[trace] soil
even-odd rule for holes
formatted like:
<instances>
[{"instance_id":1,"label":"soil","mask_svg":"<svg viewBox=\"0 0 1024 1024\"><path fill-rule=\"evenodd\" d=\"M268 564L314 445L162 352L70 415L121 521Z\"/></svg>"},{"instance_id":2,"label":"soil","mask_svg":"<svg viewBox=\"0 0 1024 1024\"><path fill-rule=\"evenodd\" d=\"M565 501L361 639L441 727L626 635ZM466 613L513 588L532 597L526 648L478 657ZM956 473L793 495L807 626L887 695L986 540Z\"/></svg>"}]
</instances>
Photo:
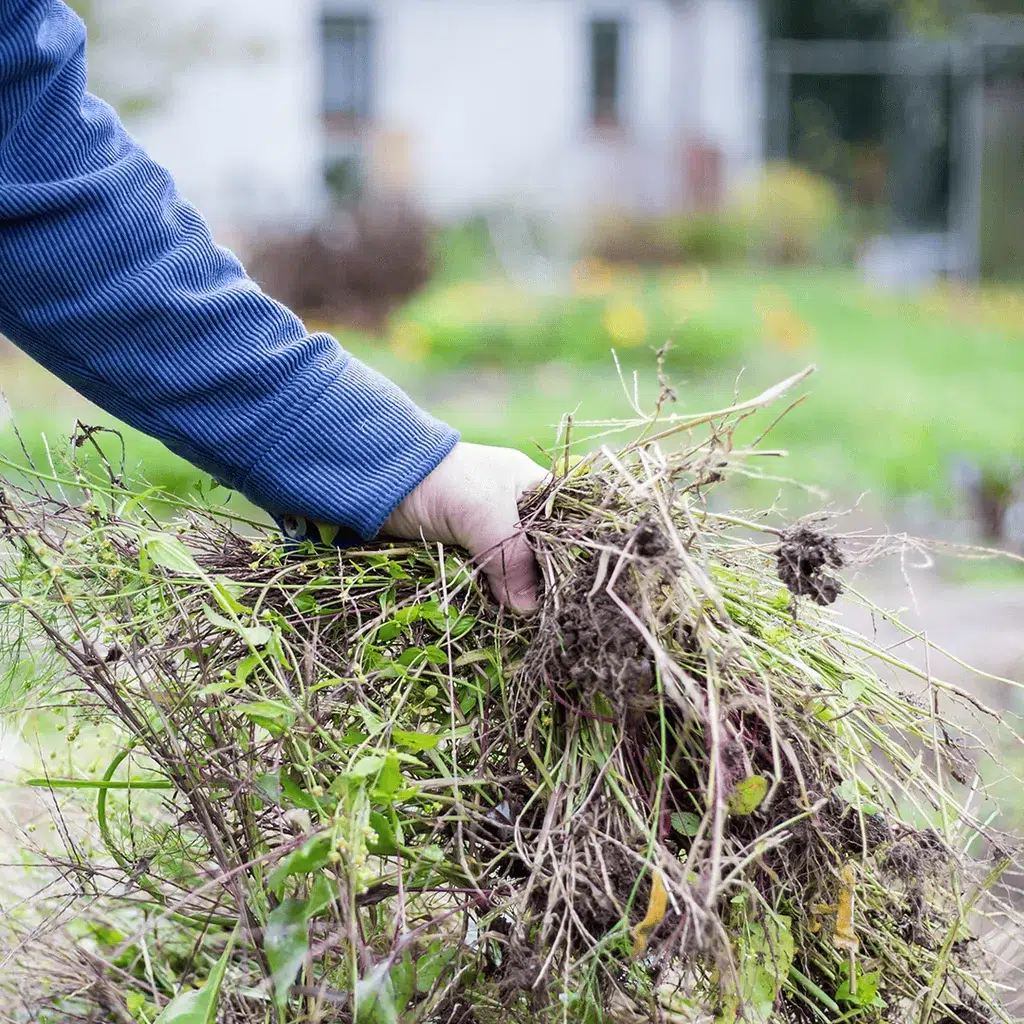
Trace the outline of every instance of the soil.
<instances>
[{"instance_id":1,"label":"soil","mask_svg":"<svg viewBox=\"0 0 1024 1024\"><path fill-rule=\"evenodd\" d=\"M602 718L602 712L595 708L595 698L602 695L617 721L625 720L631 711L640 711L649 705L655 670L644 639L606 589L606 580L598 580L600 572L610 577L618 564L615 556L603 567L600 556L594 555L588 572L579 574L561 596L560 609L555 620L543 624L541 635L550 637L547 643L536 644L534 657L542 659L544 666L535 676L548 679L558 702L571 712ZM610 535L604 539L609 545L650 563L645 568L645 584L654 585L661 575L657 570L671 571L671 559L664 536L655 524L642 524L630 536ZM615 594L628 605L636 605L638 597L635 579L627 567L616 580Z\"/></svg>"},{"instance_id":2,"label":"soil","mask_svg":"<svg viewBox=\"0 0 1024 1024\"><path fill-rule=\"evenodd\" d=\"M842 585L838 579L825 570L843 568L844 559L835 538L816 531L806 526L797 526L785 533L780 546L776 551L779 578L795 597L807 596L821 606L834 604L842 590Z\"/></svg>"}]
</instances>

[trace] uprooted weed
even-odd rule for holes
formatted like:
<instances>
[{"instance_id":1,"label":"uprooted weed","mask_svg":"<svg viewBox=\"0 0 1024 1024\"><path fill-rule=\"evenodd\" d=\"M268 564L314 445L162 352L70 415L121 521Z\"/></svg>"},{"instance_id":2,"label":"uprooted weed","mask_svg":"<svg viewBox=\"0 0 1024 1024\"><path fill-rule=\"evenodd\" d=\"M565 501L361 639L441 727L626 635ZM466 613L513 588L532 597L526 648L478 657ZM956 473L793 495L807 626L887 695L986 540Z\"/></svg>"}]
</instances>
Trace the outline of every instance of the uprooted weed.
<instances>
[{"instance_id":1,"label":"uprooted weed","mask_svg":"<svg viewBox=\"0 0 1024 1024\"><path fill-rule=\"evenodd\" d=\"M362 551L288 550L221 515L190 511L169 527L149 517L144 501L93 483L82 502L8 481L2 502L8 662L34 664L32 695L67 714L78 749L103 754L94 774L82 760L33 781L54 797L59 841L48 844L43 892L9 915L9 1019L155 1021L327 1021L406 1022L740 1020L944 1022L1009 1020L994 984L993 954L974 935L979 920L1012 934L1016 919L1001 879L1012 863L1009 843L982 820L982 783L964 751L981 743L938 715L939 701L987 714L978 701L928 677L923 699L885 686L871 665L902 665L815 608L838 596L839 543L818 527L774 528L765 517L710 512L705 497L724 467L751 454L732 450L735 424L785 390L720 412L644 425L640 440L561 470L522 510L546 585L542 611L529 623L497 613L462 557L439 547L376 545ZM32 968L44 947L49 983Z\"/></svg>"}]
</instances>

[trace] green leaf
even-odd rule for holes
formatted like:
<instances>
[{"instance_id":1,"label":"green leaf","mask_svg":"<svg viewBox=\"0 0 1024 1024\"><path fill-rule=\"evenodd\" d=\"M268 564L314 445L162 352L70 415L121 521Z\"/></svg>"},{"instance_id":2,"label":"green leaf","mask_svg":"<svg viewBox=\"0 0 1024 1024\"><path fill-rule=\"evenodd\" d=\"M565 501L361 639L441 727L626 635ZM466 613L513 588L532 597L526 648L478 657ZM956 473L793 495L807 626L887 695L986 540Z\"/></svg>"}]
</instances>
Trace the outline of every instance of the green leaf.
<instances>
[{"instance_id":1,"label":"green leaf","mask_svg":"<svg viewBox=\"0 0 1024 1024\"><path fill-rule=\"evenodd\" d=\"M414 751L427 751L435 748L439 743L442 737L434 734L419 732L408 732L401 730L393 730L391 735L395 743Z\"/></svg>"},{"instance_id":2,"label":"green leaf","mask_svg":"<svg viewBox=\"0 0 1024 1024\"><path fill-rule=\"evenodd\" d=\"M420 620L423 616L423 607L418 605L397 609L392 616L393 621L401 625L407 625Z\"/></svg>"},{"instance_id":3,"label":"green leaf","mask_svg":"<svg viewBox=\"0 0 1024 1024\"><path fill-rule=\"evenodd\" d=\"M236 679L232 677L216 683L209 684L198 691L198 696L213 696L239 689L241 684Z\"/></svg>"},{"instance_id":4,"label":"green leaf","mask_svg":"<svg viewBox=\"0 0 1024 1024\"><path fill-rule=\"evenodd\" d=\"M674 812L671 817L671 822L672 826L676 831L685 836L693 837L698 834L701 822L700 816L692 812Z\"/></svg>"},{"instance_id":5,"label":"green leaf","mask_svg":"<svg viewBox=\"0 0 1024 1024\"><path fill-rule=\"evenodd\" d=\"M209 605L203 604L203 613L209 621L220 629L240 635L250 646L257 648L265 646L272 640L273 632L268 626L260 625L247 627L221 615L213 610Z\"/></svg>"},{"instance_id":6,"label":"green leaf","mask_svg":"<svg viewBox=\"0 0 1024 1024\"><path fill-rule=\"evenodd\" d=\"M239 686L243 686L247 681L252 672L259 664L261 660L260 655L254 653L247 656L240 661L235 670L235 678L236 682Z\"/></svg>"},{"instance_id":7,"label":"green leaf","mask_svg":"<svg viewBox=\"0 0 1024 1024\"><path fill-rule=\"evenodd\" d=\"M833 793L842 800L851 805L857 805L860 801L860 790L857 782L853 779L848 778L834 788Z\"/></svg>"},{"instance_id":8,"label":"green leaf","mask_svg":"<svg viewBox=\"0 0 1024 1024\"><path fill-rule=\"evenodd\" d=\"M370 828L377 834L377 843L367 843L367 850L374 856L395 856L398 852L398 847L394 830L391 824L385 815L379 811L371 811L369 817Z\"/></svg>"},{"instance_id":9,"label":"green leaf","mask_svg":"<svg viewBox=\"0 0 1024 1024\"><path fill-rule=\"evenodd\" d=\"M401 1019L416 989L415 964L409 951L407 951L399 962L392 967L389 980L395 1009Z\"/></svg>"},{"instance_id":10,"label":"green leaf","mask_svg":"<svg viewBox=\"0 0 1024 1024\"><path fill-rule=\"evenodd\" d=\"M443 666L448 664L448 655L443 649L435 645L429 645L423 649L426 660L430 663L436 665Z\"/></svg>"},{"instance_id":11,"label":"green leaf","mask_svg":"<svg viewBox=\"0 0 1024 1024\"><path fill-rule=\"evenodd\" d=\"M760 805L768 791L769 787L768 781L764 776L754 775L737 782L727 801L730 813L737 816L744 816L753 813Z\"/></svg>"},{"instance_id":12,"label":"green leaf","mask_svg":"<svg viewBox=\"0 0 1024 1024\"><path fill-rule=\"evenodd\" d=\"M152 563L163 568L185 576L204 576L203 571L195 561L187 546L176 538L161 533L151 533L143 536L140 542L140 551L144 552Z\"/></svg>"},{"instance_id":13,"label":"green leaf","mask_svg":"<svg viewBox=\"0 0 1024 1024\"><path fill-rule=\"evenodd\" d=\"M313 919L330 906L335 899L336 893L328 877L321 872L314 882L306 902L306 914L307 920Z\"/></svg>"},{"instance_id":14,"label":"green leaf","mask_svg":"<svg viewBox=\"0 0 1024 1024\"><path fill-rule=\"evenodd\" d=\"M308 927L305 901L288 899L270 913L264 935L264 949L271 972L274 994L274 1001L279 1014L283 1014L288 1001L289 991L303 963L308 951Z\"/></svg>"},{"instance_id":15,"label":"green leaf","mask_svg":"<svg viewBox=\"0 0 1024 1024\"><path fill-rule=\"evenodd\" d=\"M156 1019L155 1024L213 1024L216 1020L219 997L227 967L229 963L235 940L235 933L231 934L224 952L213 968L204 985L199 989L181 993L166 1006Z\"/></svg>"},{"instance_id":16,"label":"green leaf","mask_svg":"<svg viewBox=\"0 0 1024 1024\"><path fill-rule=\"evenodd\" d=\"M318 870L328 863L328 858L332 848L331 837L327 832L310 838L304 845L282 859L267 880L267 886L277 897L281 897L288 878L295 875L304 875Z\"/></svg>"},{"instance_id":17,"label":"green leaf","mask_svg":"<svg viewBox=\"0 0 1024 1024\"><path fill-rule=\"evenodd\" d=\"M145 994L137 991L130 991L124 994L125 1003L129 1012L134 1018L138 1019L141 1012L146 1005L148 1001Z\"/></svg>"},{"instance_id":18,"label":"green leaf","mask_svg":"<svg viewBox=\"0 0 1024 1024\"><path fill-rule=\"evenodd\" d=\"M411 667L421 659L425 654L424 649L417 647L408 647L396 660L398 665L405 667Z\"/></svg>"},{"instance_id":19,"label":"green leaf","mask_svg":"<svg viewBox=\"0 0 1024 1024\"><path fill-rule=\"evenodd\" d=\"M453 640L458 640L462 638L474 628L478 621L475 616L467 615L460 615L451 627L450 634Z\"/></svg>"},{"instance_id":20,"label":"green leaf","mask_svg":"<svg viewBox=\"0 0 1024 1024\"><path fill-rule=\"evenodd\" d=\"M282 795L282 785L279 773L266 773L256 779L256 787L258 792L263 795L265 799L274 804L280 804Z\"/></svg>"},{"instance_id":21,"label":"green leaf","mask_svg":"<svg viewBox=\"0 0 1024 1024\"><path fill-rule=\"evenodd\" d=\"M136 510L149 498L155 495L162 493L162 489L154 486L147 489L139 494L135 495L122 504L118 511L118 517L125 520L130 519Z\"/></svg>"},{"instance_id":22,"label":"green leaf","mask_svg":"<svg viewBox=\"0 0 1024 1024\"><path fill-rule=\"evenodd\" d=\"M272 630L266 643L266 650L284 667L289 669L289 659L285 652L282 644L280 631ZM259 646L254 641L252 646Z\"/></svg>"},{"instance_id":23,"label":"green leaf","mask_svg":"<svg viewBox=\"0 0 1024 1024\"><path fill-rule=\"evenodd\" d=\"M842 684L842 691L844 696L849 700L854 703L860 700L866 688L867 683L865 679L857 677L851 677L844 680Z\"/></svg>"},{"instance_id":24,"label":"green leaf","mask_svg":"<svg viewBox=\"0 0 1024 1024\"><path fill-rule=\"evenodd\" d=\"M402 788L404 781L400 766L400 761L398 755L392 752L387 755L378 777L375 789L375 796L383 798L383 802L387 802Z\"/></svg>"},{"instance_id":25,"label":"green leaf","mask_svg":"<svg viewBox=\"0 0 1024 1024\"><path fill-rule=\"evenodd\" d=\"M454 663L455 667L464 667L474 663L487 662L493 662L494 657L493 652L481 649L464 653L457 658Z\"/></svg>"},{"instance_id":26,"label":"green leaf","mask_svg":"<svg viewBox=\"0 0 1024 1024\"><path fill-rule=\"evenodd\" d=\"M401 624L392 620L381 625L378 629L376 635L376 640L382 643L389 643L398 637L402 630Z\"/></svg>"},{"instance_id":27,"label":"green leaf","mask_svg":"<svg viewBox=\"0 0 1024 1024\"><path fill-rule=\"evenodd\" d=\"M286 776L281 779L280 786L281 792L293 806L313 812L321 812L322 808L315 798L306 793L293 778Z\"/></svg>"},{"instance_id":28,"label":"green leaf","mask_svg":"<svg viewBox=\"0 0 1024 1024\"><path fill-rule=\"evenodd\" d=\"M356 1013L354 1018L361 1022L365 1021L369 1024L398 1024L398 1016L393 997L390 976L385 964L378 964L371 968L368 973L357 981L355 991Z\"/></svg>"},{"instance_id":29,"label":"green leaf","mask_svg":"<svg viewBox=\"0 0 1024 1024\"><path fill-rule=\"evenodd\" d=\"M265 729L273 735L280 735L295 723L297 716L296 710L289 704L278 701L265 701L252 702L238 706L238 710L255 724Z\"/></svg>"},{"instance_id":30,"label":"green leaf","mask_svg":"<svg viewBox=\"0 0 1024 1024\"><path fill-rule=\"evenodd\" d=\"M361 703L356 705L356 709L361 718L369 736L375 736L383 730L385 725L384 721L369 707Z\"/></svg>"},{"instance_id":31,"label":"green leaf","mask_svg":"<svg viewBox=\"0 0 1024 1024\"><path fill-rule=\"evenodd\" d=\"M421 994L427 994L434 988L445 969L455 957L457 950L452 946L443 947L440 943L435 942L417 962L416 967L416 989Z\"/></svg>"},{"instance_id":32,"label":"green leaf","mask_svg":"<svg viewBox=\"0 0 1024 1024\"><path fill-rule=\"evenodd\" d=\"M849 978L843 981L836 993L836 1000L840 1002L846 1002L859 1007L867 1007L873 1005L878 995L881 977L880 972L876 971L862 974L858 969L856 991L851 995Z\"/></svg>"},{"instance_id":33,"label":"green leaf","mask_svg":"<svg viewBox=\"0 0 1024 1024\"><path fill-rule=\"evenodd\" d=\"M795 955L795 945L788 917L775 915L764 917L764 923L748 920L744 911L741 934L737 940L734 959L738 970L739 990L731 979L731 972L727 972L722 984L722 1010L717 1020L718 1024L734 1024L742 1007L744 1021L748 1024L766 1024L775 1018L774 1006L783 985L789 977Z\"/></svg>"},{"instance_id":34,"label":"green leaf","mask_svg":"<svg viewBox=\"0 0 1024 1024\"><path fill-rule=\"evenodd\" d=\"M384 766L386 759L384 755L372 754L360 758L342 774L347 778L364 779L379 773Z\"/></svg>"},{"instance_id":35,"label":"green leaf","mask_svg":"<svg viewBox=\"0 0 1024 1024\"><path fill-rule=\"evenodd\" d=\"M219 606L227 613L241 614L248 610L237 600L245 591L246 587L224 576L214 577L210 582L213 595Z\"/></svg>"}]
</instances>

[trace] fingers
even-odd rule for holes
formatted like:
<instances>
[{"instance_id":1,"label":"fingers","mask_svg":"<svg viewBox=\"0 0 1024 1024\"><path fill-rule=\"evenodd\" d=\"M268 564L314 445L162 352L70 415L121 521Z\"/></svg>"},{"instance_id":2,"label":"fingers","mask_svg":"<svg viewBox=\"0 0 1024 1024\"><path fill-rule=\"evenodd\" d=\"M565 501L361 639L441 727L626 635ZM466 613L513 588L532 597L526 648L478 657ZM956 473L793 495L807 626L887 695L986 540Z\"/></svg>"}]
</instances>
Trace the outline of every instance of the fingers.
<instances>
[{"instance_id":1,"label":"fingers","mask_svg":"<svg viewBox=\"0 0 1024 1024\"><path fill-rule=\"evenodd\" d=\"M517 501L527 491L547 484L552 478L551 472L544 469L525 456L522 468L516 477Z\"/></svg>"},{"instance_id":2,"label":"fingers","mask_svg":"<svg viewBox=\"0 0 1024 1024\"><path fill-rule=\"evenodd\" d=\"M534 555L518 519L518 502L526 491L545 485L551 474L523 455L513 481L511 504L497 519L505 522L507 531L504 536L497 537L491 551L485 554L481 562L497 600L519 615L533 614L538 609L539 572Z\"/></svg>"},{"instance_id":3,"label":"fingers","mask_svg":"<svg viewBox=\"0 0 1024 1024\"><path fill-rule=\"evenodd\" d=\"M506 538L482 559L482 565L495 595L499 602L517 614L528 615L537 612L539 573L533 553L522 530L518 529L512 536Z\"/></svg>"},{"instance_id":4,"label":"fingers","mask_svg":"<svg viewBox=\"0 0 1024 1024\"><path fill-rule=\"evenodd\" d=\"M497 600L518 614L529 614L537 610L539 573L532 552L519 522L518 502L526 491L543 485L551 475L519 451L460 443L438 467L393 511L382 531L385 535L455 543L465 547L485 573Z\"/></svg>"},{"instance_id":5,"label":"fingers","mask_svg":"<svg viewBox=\"0 0 1024 1024\"><path fill-rule=\"evenodd\" d=\"M487 576L495 598L515 613L527 615L537 611L539 573L533 553L519 521L518 500L525 491L543 481L547 475L541 470L539 475L528 471L518 475L512 487L505 487L482 509L464 524L464 544Z\"/></svg>"}]
</instances>

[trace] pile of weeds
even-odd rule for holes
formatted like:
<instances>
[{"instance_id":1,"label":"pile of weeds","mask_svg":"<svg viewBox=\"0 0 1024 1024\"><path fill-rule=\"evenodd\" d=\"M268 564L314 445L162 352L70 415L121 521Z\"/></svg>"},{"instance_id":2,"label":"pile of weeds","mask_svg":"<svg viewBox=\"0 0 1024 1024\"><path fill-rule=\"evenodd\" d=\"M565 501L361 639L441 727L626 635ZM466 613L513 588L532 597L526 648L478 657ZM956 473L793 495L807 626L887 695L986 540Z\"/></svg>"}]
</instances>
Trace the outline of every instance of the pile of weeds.
<instances>
[{"instance_id":1,"label":"pile of weeds","mask_svg":"<svg viewBox=\"0 0 1024 1024\"><path fill-rule=\"evenodd\" d=\"M995 833L977 760L985 741L956 722L1000 720L976 698L846 631L832 609L851 547L811 521L788 526L771 513L724 514L707 500L717 482L767 451L733 448L734 428L801 382L802 375L756 398L707 415L670 415L667 389L654 414L626 425L634 439L570 463L566 421L549 486L525 499L522 516L545 582L541 612L528 622L496 610L477 572L458 552L420 543L337 550L282 546L275 535L220 511L179 508L171 522L151 514L159 496L49 470L8 477L0 504L4 601L0 644L22 715L45 707L53 753L31 783L51 810L53 830L17 836L38 891L5 904L4 1011L7 1020L150 1022L386 1022L615 1021L1008 1022L1006 972L1018 919L1009 896L1014 867L1011 838ZM891 669L921 685L905 690L879 677Z\"/></svg>"}]
</instances>

